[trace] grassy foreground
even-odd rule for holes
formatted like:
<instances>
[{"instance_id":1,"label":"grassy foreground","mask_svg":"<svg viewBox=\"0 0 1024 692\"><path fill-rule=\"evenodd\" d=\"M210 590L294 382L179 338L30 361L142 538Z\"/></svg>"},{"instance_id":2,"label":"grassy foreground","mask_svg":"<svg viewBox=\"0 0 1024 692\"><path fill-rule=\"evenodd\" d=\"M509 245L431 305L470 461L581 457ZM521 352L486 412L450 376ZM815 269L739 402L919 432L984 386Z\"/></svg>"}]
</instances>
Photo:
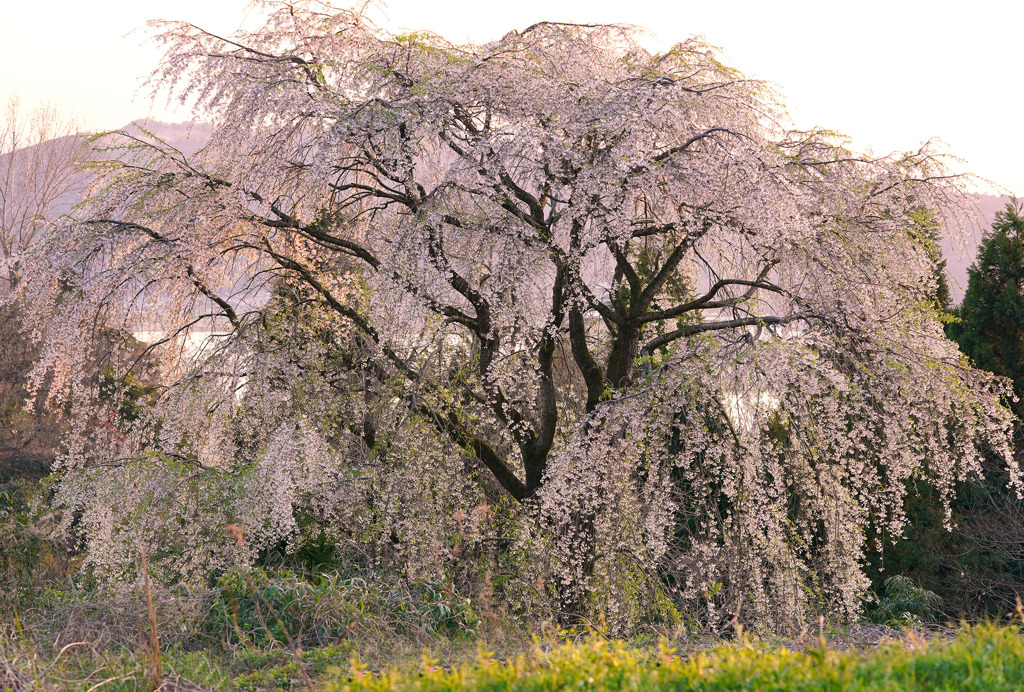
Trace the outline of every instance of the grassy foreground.
<instances>
[{"instance_id":1,"label":"grassy foreground","mask_svg":"<svg viewBox=\"0 0 1024 692\"><path fill-rule=\"evenodd\" d=\"M382 673L359 661L351 644L288 652L278 647L234 651L167 649L156 660L141 647L134 652L105 651L82 642L63 647L59 653L47 655L29 654L11 641L0 647L0 690L124 692L231 690L241 692L282 690L371 691L398 690L440 691L445 690L639 690L960 690L985 691L1024 690L1024 629L1012 626L983 625L963 628L953 639L945 634L926 639L912 630L871 648L839 650L825 644L798 651L746 637L710 650L683 655L663 643L626 642L597 638L575 643L538 642L516 654L507 645L500 657L479 643L475 658L464 647L474 642L438 640L436 651L452 668L425 654L419 663L397 651L383 654L400 667ZM153 667L160 660L159 674Z\"/></svg>"},{"instance_id":2,"label":"grassy foreground","mask_svg":"<svg viewBox=\"0 0 1024 692\"><path fill-rule=\"evenodd\" d=\"M631 648L622 643L599 640L561 646L546 654L538 651L510 662L497 662L484 650L476 663L451 671L436 668L434 662L426 658L422 672L378 675L364 673L356 663L345 679L329 682L326 689L337 692L347 690L717 690L975 690L979 691L1024 690L1024 636L1018 628L980 626L964 630L952 641L912 639L866 651L835 651L823 647L795 653L784 648L767 649L746 641L689 656L680 656L663 644L656 651Z\"/></svg>"}]
</instances>

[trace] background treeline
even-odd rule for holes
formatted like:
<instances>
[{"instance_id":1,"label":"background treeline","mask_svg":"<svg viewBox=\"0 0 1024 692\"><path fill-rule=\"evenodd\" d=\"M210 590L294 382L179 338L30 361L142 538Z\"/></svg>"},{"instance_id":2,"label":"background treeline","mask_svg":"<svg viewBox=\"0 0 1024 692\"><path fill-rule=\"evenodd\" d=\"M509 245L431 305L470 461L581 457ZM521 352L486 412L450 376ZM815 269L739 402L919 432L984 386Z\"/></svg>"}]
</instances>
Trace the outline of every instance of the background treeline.
<instances>
[{"instance_id":1,"label":"background treeline","mask_svg":"<svg viewBox=\"0 0 1024 692\"><path fill-rule=\"evenodd\" d=\"M914 480L907 501L909 522L904 540L886 543L881 553L874 556L876 567L870 571L878 594L886 594L886 581L901 574L939 597L932 602L935 612L954 618L999 617L1012 610L1024 587L1024 504L1010 488L1007 471L1001 464L987 463L984 478L958 484L952 508L953 530L944 529L944 513L934 488ZM936 298L948 315L947 333L974 365L1011 380L1016 399L1006 402L1017 416L1014 445L1017 464L1024 462L1024 298L1024 223L1019 202L1014 198L995 214L994 221L981 240L973 264L968 268L966 289L961 305L951 307L947 283L940 282ZM945 261L936 254L936 268L945 275ZM919 603L907 598L909 610Z\"/></svg>"}]
</instances>

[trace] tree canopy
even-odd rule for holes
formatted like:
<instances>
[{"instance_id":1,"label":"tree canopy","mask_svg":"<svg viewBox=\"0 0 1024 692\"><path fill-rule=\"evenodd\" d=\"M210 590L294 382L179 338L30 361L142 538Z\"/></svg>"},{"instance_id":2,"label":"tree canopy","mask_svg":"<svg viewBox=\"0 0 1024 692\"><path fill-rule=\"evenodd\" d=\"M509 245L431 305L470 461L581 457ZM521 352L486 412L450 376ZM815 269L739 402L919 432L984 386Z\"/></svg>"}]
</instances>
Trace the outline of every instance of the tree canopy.
<instances>
[{"instance_id":1,"label":"tree canopy","mask_svg":"<svg viewBox=\"0 0 1024 692\"><path fill-rule=\"evenodd\" d=\"M521 580L516 602L549 597L564 613L598 609L625 625L669 602L707 619L742 604L745 621L794 627L812 606L856 613L867 582L861 567L867 525L899 536L906 481L923 474L942 491L978 469L983 445L1011 463L1000 383L969 366L943 334L933 301L937 280L922 234L964 223L970 202L930 149L873 157L851 152L833 132L795 130L772 89L723 64L715 50L696 38L651 55L622 27L540 23L484 45L454 45L432 34L387 35L356 13L304 2L275 5L265 28L226 39L181 22L154 25L168 51L152 82L214 123L209 144L192 158L153 138L115 131L101 141L119 156L100 164L96 192L36 254L19 293L34 306L32 328L45 345L34 376L53 407L71 403L80 421L68 440L57 501L76 511L92 564L116 581L146 540L171 578L188 579L253 557L267 546L325 530L372 561L391 560L409 573L439 573L455 562L450 537L471 535L479 548L495 540ZM159 397L127 414L116 393L82 370L87 335L99 325L160 333L150 350L160 361ZM136 354L114 352L109 361L120 377L131 370ZM245 542L224 535L224 525L242 527Z\"/></svg>"}]
</instances>

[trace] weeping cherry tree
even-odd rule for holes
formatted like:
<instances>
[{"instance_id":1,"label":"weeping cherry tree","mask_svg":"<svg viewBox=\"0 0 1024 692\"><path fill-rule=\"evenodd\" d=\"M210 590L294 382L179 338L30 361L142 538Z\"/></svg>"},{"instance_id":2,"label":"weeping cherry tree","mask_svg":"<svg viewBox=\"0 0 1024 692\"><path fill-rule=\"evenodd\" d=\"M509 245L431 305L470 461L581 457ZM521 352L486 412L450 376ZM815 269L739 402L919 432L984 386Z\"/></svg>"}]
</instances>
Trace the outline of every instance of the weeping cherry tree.
<instances>
[{"instance_id":1,"label":"weeping cherry tree","mask_svg":"<svg viewBox=\"0 0 1024 692\"><path fill-rule=\"evenodd\" d=\"M529 593L569 616L598 612L622 628L672 608L713 623L726 616L770 627L797 627L816 608L841 618L856 615L868 584L862 568L869 534L893 541L903 532L903 497L910 478L927 477L944 498L991 453L1011 464L1004 384L970 367L943 334L932 300L936 279L923 236L937 222L950 233L969 222L970 201L930 148L885 156L858 155L832 132L795 130L773 89L724 65L714 49L694 38L652 55L624 27L540 23L483 45L455 45L431 33L388 35L363 16L310 1L270 4L264 28L225 38L180 21L153 24L167 52L151 83L214 125L209 143L193 157L138 132L111 132L94 194L34 258L18 291L36 307L31 327L44 348L33 379L53 407L71 406L77 421L66 443L56 501L70 510L96 569L114 581L131 573L141 540L171 579L193 579L253 558L266 547L324 530L372 563L435 576L460 557L451 544L498 545ZM154 332L146 359L159 393L143 402L114 386L143 361L135 352L110 353L115 378L87 373L89 334L99 326L136 331Z\"/></svg>"}]
</instances>

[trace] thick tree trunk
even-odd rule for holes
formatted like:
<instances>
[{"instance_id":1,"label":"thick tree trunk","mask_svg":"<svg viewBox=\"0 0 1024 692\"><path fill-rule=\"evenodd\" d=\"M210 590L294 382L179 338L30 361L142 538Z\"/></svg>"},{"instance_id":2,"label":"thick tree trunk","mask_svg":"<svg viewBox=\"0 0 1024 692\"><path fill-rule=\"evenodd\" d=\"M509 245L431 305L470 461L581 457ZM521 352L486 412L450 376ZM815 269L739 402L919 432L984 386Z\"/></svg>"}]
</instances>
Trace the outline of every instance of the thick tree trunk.
<instances>
[{"instance_id":1,"label":"thick tree trunk","mask_svg":"<svg viewBox=\"0 0 1024 692\"><path fill-rule=\"evenodd\" d=\"M628 323L621 327L615 337L607 361L605 378L609 387L613 389L623 389L632 383L634 364L638 354L641 334L641 327L634 323Z\"/></svg>"}]
</instances>

